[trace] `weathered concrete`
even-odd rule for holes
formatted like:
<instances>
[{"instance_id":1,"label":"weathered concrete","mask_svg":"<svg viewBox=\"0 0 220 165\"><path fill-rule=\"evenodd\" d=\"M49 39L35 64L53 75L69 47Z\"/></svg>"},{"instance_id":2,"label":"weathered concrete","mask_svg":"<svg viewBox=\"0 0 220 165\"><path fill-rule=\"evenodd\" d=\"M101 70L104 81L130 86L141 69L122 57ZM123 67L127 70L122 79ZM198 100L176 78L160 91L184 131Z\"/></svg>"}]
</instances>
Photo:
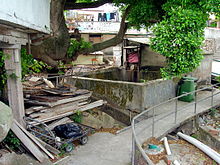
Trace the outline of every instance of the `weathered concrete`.
<instances>
[{"instance_id":1,"label":"weathered concrete","mask_svg":"<svg viewBox=\"0 0 220 165\"><path fill-rule=\"evenodd\" d=\"M212 66L213 54L206 54L205 56L204 54L204 58L201 62L200 66L191 73L187 75L189 75L197 78L198 80L197 82L200 84L211 84L211 80Z\"/></svg>"},{"instance_id":2,"label":"weathered concrete","mask_svg":"<svg viewBox=\"0 0 220 165\"><path fill-rule=\"evenodd\" d=\"M166 64L166 58L158 53L155 52L151 50L149 46L147 45L142 47L141 60L141 66L159 66L164 67Z\"/></svg>"},{"instance_id":3,"label":"weathered concrete","mask_svg":"<svg viewBox=\"0 0 220 165\"><path fill-rule=\"evenodd\" d=\"M217 149L218 149L219 152L220 150L220 138L217 138L211 135L205 127L199 126L197 127L198 131L197 130L196 135L198 135L198 139L202 141L204 143L212 148Z\"/></svg>"},{"instance_id":4,"label":"weathered concrete","mask_svg":"<svg viewBox=\"0 0 220 165\"><path fill-rule=\"evenodd\" d=\"M43 165L41 164L46 165L53 165L53 163L52 163L48 160L44 162L40 163L33 158L25 154L19 155L21 154L11 153L4 153L2 157L0 157L0 165Z\"/></svg>"},{"instance_id":5,"label":"weathered concrete","mask_svg":"<svg viewBox=\"0 0 220 165\"><path fill-rule=\"evenodd\" d=\"M220 29L216 28L206 28L205 31L205 38L208 39L214 39L215 41L215 46L214 59L220 59Z\"/></svg>"},{"instance_id":6,"label":"weathered concrete","mask_svg":"<svg viewBox=\"0 0 220 165\"><path fill-rule=\"evenodd\" d=\"M29 30L31 29L47 33L50 33L50 0L37 0L39 1L31 0L28 1L24 0L19 0L15 1L7 0L1 0L0 11L0 22L4 22L4 24L11 24L11 25L25 28ZM28 13L30 14L25 14Z\"/></svg>"},{"instance_id":7,"label":"weathered concrete","mask_svg":"<svg viewBox=\"0 0 220 165\"><path fill-rule=\"evenodd\" d=\"M76 86L80 88L87 89L91 90L95 96L103 98L114 105L118 105L121 108L126 109L124 110L129 109L138 111L142 111L152 106L171 98L175 97L176 92L175 94L176 89L177 81L173 80L164 80L160 79L154 80L144 83L138 83L119 81L113 81L109 80L97 79L82 77L77 77L76 80L77 78ZM75 83L74 79L70 77L67 81L71 84Z\"/></svg>"},{"instance_id":8,"label":"weathered concrete","mask_svg":"<svg viewBox=\"0 0 220 165\"><path fill-rule=\"evenodd\" d=\"M93 111L93 113L89 113L85 112L83 114L82 121L81 123L88 126L92 127L96 129L105 128L109 128L118 127L120 125L119 122L118 122L113 118L107 114L103 112L99 111Z\"/></svg>"},{"instance_id":9,"label":"weathered concrete","mask_svg":"<svg viewBox=\"0 0 220 165\"><path fill-rule=\"evenodd\" d=\"M220 29L216 28L213 28L209 27L205 29L205 38L220 38Z\"/></svg>"},{"instance_id":10,"label":"weathered concrete","mask_svg":"<svg viewBox=\"0 0 220 165\"><path fill-rule=\"evenodd\" d=\"M11 108L4 104L5 103L0 102L0 115L1 113L0 118L0 143L7 135L9 130L10 130L12 123L12 119L13 119L12 115L12 111Z\"/></svg>"},{"instance_id":11,"label":"weathered concrete","mask_svg":"<svg viewBox=\"0 0 220 165\"><path fill-rule=\"evenodd\" d=\"M2 51L10 57L5 59L5 66L6 72L8 76L7 83L8 90L8 94L9 104L13 111L13 117L22 125L24 125L23 118L25 115L24 109L23 90L21 80L21 64L20 49L18 44L17 46L19 47L11 49L13 48L4 49L4 50Z\"/></svg>"}]
</instances>

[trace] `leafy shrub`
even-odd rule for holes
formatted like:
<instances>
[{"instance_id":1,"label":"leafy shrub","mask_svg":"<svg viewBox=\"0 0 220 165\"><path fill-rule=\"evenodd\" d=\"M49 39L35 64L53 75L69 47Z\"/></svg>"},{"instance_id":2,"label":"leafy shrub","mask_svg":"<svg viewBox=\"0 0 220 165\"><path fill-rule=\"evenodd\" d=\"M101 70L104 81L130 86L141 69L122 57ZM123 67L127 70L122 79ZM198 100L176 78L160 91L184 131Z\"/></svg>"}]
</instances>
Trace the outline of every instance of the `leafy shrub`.
<instances>
[{"instance_id":1,"label":"leafy shrub","mask_svg":"<svg viewBox=\"0 0 220 165\"><path fill-rule=\"evenodd\" d=\"M8 134L4 140L3 141L4 143L8 145L10 149L15 150L16 150L20 147L21 143L20 141L12 131L10 130Z\"/></svg>"},{"instance_id":2,"label":"leafy shrub","mask_svg":"<svg viewBox=\"0 0 220 165\"><path fill-rule=\"evenodd\" d=\"M85 39L81 39L80 42L76 41L77 40L72 40L70 41L70 45L67 51L67 56L70 58L74 56L77 52L87 48L91 48L92 46L90 42L87 42L83 40Z\"/></svg>"},{"instance_id":3,"label":"leafy shrub","mask_svg":"<svg viewBox=\"0 0 220 165\"><path fill-rule=\"evenodd\" d=\"M77 123L81 123L82 121L83 115L81 111L78 111L70 117L73 121Z\"/></svg>"},{"instance_id":4,"label":"leafy shrub","mask_svg":"<svg viewBox=\"0 0 220 165\"><path fill-rule=\"evenodd\" d=\"M151 39L151 47L157 52L161 54L166 57L167 61L167 66L161 69L162 76L165 78L170 78L176 76L180 77L184 74L188 73L194 70L198 65L199 67L200 62L203 58L201 47L202 43L204 39L204 30L206 23L207 15L199 11L194 10L190 9L186 9L179 7L170 11L166 19L162 21L154 27L153 31L155 35L155 37Z\"/></svg>"},{"instance_id":5,"label":"leafy shrub","mask_svg":"<svg viewBox=\"0 0 220 165\"><path fill-rule=\"evenodd\" d=\"M27 54L27 53L26 49L22 48L21 51L21 61L22 73L22 77L23 77L28 74L37 73L43 72L42 71L46 66L47 68L47 64L41 61L39 61L33 58L34 57L30 54Z\"/></svg>"}]
</instances>

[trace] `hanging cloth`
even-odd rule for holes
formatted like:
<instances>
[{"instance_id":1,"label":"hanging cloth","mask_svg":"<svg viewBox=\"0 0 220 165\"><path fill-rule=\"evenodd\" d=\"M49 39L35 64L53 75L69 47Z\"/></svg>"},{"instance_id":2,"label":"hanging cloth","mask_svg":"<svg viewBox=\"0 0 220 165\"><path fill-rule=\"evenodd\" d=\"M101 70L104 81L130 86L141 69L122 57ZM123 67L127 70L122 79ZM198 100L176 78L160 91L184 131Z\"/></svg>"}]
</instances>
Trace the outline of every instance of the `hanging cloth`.
<instances>
[{"instance_id":1,"label":"hanging cloth","mask_svg":"<svg viewBox=\"0 0 220 165\"><path fill-rule=\"evenodd\" d=\"M138 57L138 53L134 53L136 52L129 54L128 57L128 62L131 63L138 63L139 61Z\"/></svg>"},{"instance_id":2,"label":"hanging cloth","mask_svg":"<svg viewBox=\"0 0 220 165\"><path fill-rule=\"evenodd\" d=\"M106 13L107 21L110 21L110 13Z\"/></svg>"}]
</instances>

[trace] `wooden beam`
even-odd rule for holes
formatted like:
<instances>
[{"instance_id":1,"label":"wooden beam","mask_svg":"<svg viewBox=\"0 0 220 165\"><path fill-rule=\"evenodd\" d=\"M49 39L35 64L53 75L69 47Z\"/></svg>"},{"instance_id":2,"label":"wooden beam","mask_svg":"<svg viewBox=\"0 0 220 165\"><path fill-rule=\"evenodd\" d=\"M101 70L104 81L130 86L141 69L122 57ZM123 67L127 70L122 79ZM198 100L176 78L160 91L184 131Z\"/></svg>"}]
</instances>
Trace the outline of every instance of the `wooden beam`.
<instances>
[{"instance_id":1,"label":"wooden beam","mask_svg":"<svg viewBox=\"0 0 220 165\"><path fill-rule=\"evenodd\" d=\"M51 121L65 117L69 116L77 112L78 111L69 111L71 112L67 112L63 114L57 115L42 119L37 119L38 121L43 122L47 122ZM95 102L79 107L78 110L82 112L96 107L102 106L105 102L102 100L100 100ZM36 123L32 122L30 122L30 124L34 124L37 125Z\"/></svg>"},{"instance_id":2,"label":"wooden beam","mask_svg":"<svg viewBox=\"0 0 220 165\"><path fill-rule=\"evenodd\" d=\"M89 99L87 98L91 97L92 93L90 91L90 93L78 96L76 96L72 98L62 99L55 102L42 102L34 100L28 100L27 103L32 103L36 105L42 105L52 107L59 105L64 104L75 101L83 99Z\"/></svg>"},{"instance_id":3,"label":"wooden beam","mask_svg":"<svg viewBox=\"0 0 220 165\"><path fill-rule=\"evenodd\" d=\"M8 76L7 81L8 92L8 96L9 104L13 111L13 115L16 120L23 126L26 124L23 122L23 118L25 115L24 108L23 89L21 81L21 70L20 49L3 49L4 53L9 55L11 57L5 59L5 69ZM12 75L14 76L10 76L10 75Z\"/></svg>"},{"instance_id":4,"label":"wooden beam","mask_svg":"<svg viewBox=\"0 0 220 165\"><path fill-rule=\"evenodd\" d=\"M52 159L54 159L54 156L44 148L41 144L42 143L40 143L36 140L34 136L25 129L15 120L14 121L19 128L34 142L43 152L44 150L44 154L45 153Z\"/></svg>"},{"instance_id":5,"label":"wooden beam","mask_svg":"<svg viewBox=\"0 0 220 165\"><path fill-rule=\"evenodd\" d=\"M64 117L66 118L61 119L58 121L56 121L48 125L48 128L51 130L55 128L56 126L67 123L67 122L71 122L71 121L68 117Z\"/></svg>"},{"instance_id":6,"label":"wooden beam","mask_svg":"<svg viewBox=\"0 0 220 165\"><path fill-rule=\"evenodd\" d=\"M56 155L57 155L61 152L59 150L53 147L40 139L36 137L35 137L37 141L40 141L38 142L42 144L41 145L45 147L47 150Z\"/></svg>"},{"instance_id":7,"label":"wooden beam","mask_svg":"<svg viewBox=\"0 0 220 165\"><path fill-rule=\"evenodd\" d=\"M13 122L12 125L11 129L14 133L26 147L34 156L39 162L43 163L47 158L45 156L40 150L26 135L19 127L16 123L17 122Z\"/></svg>"},{"instance_id":8,"label":"wooden beam","mask_svg":"<svg viewBox=\"0 0 220 165\"><path fill-rule=\"evenodd\" d=\"M84 111L95 108L101 106L105 103L103 100L100 100L96 101L92 103L85 105L79 108L79 111L83 112Z\"/></svg>"}]
</instances>

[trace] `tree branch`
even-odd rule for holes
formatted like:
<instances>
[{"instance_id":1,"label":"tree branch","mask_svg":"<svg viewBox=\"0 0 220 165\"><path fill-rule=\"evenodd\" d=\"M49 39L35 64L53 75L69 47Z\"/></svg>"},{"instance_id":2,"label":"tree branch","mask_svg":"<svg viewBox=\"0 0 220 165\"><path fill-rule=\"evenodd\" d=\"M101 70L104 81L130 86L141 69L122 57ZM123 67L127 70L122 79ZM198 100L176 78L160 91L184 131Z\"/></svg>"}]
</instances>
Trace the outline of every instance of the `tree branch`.
<instances>
[{"instance_id":1,"label":"tree branch","mask_svg":"<svg viewBox=\"0 0 220 165\"><path fill-rule=\"evenodd\" d=\"M85 50L83 50L78 53L89 53L102 50L109 47L118 45L120 43L123 41L125 33L126 33L128 26L129 25L125 22L126 20L126 18L129 12L131 7L129 6L128 6L125 11L122 17L121 23L120 25L120 29L117 35L113 38L103 42L94 44L91 46L93 47Z\"/></svg>"},{"instance_id":2,"label":"tree branch","mask_svg":"<svg viewBox=\"0 0 220 165\"><path fill-rule=\"evenodd\" d=\"M100 0L88 3L75 3L75 1L71 0L66 0L65 6L64 9L65 10L81 9L88 8L95 8L103 5L107 3L113 3L113 0Z\"/></svg>"}]
</instances>

